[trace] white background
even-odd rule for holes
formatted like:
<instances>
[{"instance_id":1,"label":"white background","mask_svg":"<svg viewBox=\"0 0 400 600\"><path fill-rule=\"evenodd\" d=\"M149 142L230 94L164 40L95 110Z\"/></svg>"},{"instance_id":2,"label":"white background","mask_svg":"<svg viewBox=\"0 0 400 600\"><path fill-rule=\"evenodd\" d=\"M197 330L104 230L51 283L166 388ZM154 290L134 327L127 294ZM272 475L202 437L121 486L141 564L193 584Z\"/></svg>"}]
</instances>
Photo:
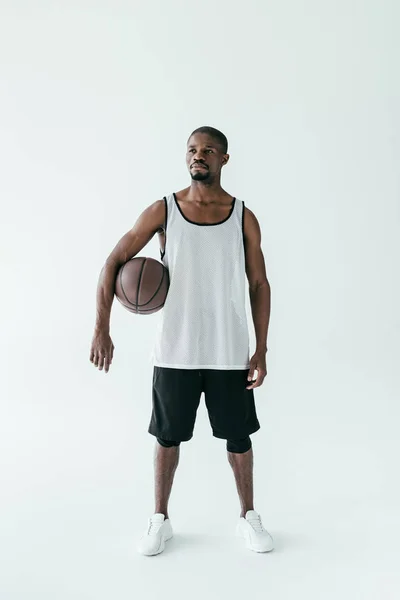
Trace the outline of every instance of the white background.
<instances>
[{"instance_id":1,"label":"white background","mask_svg":"<svg viewBox=\"0 0 400 600\"><path fill-rule=\"evenodd\" d=\"M399 439L399 350L400 150L399 5L395 0L213 1L19 1L3 0L0 5L1 165L1 473L1 600L87 600L152 598L371 600L397 599L400 591L398 538L400 534ZM111 249L150 203L189 184L184 150L189 132L203 124L219 128L229 137L231 160L223 172L222 187L245 202L259 220L272 298L267 377L255 395L261 430L252 437L255 459L255 506L275 540L276 550L263 556L249 551L233 535L240 508L224 442L213 438L202 397L193 441L183 445L169 509L176 535L164 553L151 559L136 554L135 544L153 510L153 438L147 432L151 409L152 366L149 359L159 315L134 316L115 301L110 324L116 354L109 374L99 371L88 361L95 316L95 293L100 270ZM160 259L157 235L139 255ZM251 343L256 339L249 312Z\"/></svg>"}]
</instances>

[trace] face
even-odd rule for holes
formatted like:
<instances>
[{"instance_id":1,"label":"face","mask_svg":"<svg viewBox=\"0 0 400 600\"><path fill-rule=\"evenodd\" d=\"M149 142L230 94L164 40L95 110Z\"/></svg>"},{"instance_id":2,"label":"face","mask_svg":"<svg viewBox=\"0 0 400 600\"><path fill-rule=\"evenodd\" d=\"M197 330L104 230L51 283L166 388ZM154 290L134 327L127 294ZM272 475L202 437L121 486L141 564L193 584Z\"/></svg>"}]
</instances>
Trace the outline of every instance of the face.
<instances>
[{"instance_id":1,"label":"face","mask_svg":"<svg viewBox=\"0 0 400 600\"><path fill-rule=\"evenodd\" d=\"M211 181L220 174L222 167L229 161L229 155L223 153L216 140L215 140L207 134L201 134L199 133L192 136L189 140L187 146L186 163L192 179L196 181Z\"/></svg>"}]
</instances>

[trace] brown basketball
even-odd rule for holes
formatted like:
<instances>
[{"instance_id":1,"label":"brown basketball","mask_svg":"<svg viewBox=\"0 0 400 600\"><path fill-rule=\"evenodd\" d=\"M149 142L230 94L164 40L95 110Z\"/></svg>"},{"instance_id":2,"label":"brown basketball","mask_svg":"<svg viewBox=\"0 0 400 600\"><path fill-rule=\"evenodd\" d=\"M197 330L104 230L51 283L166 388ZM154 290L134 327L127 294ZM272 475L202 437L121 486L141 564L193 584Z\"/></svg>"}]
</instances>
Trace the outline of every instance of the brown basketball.
<instances>
[{"instance_id":1,"label":"brown basketball","mask_svg":"<svg viewBox=\"0 0 400 600\"><path fill-rule=\"evenodd\" d=\"M134 257L121 266L118 272L115 284L115 295L121 304L129 311L138 314L146 315L154 313L160 310L164 305L167 296L169 285L169 273L167 268L159 261L148 257Z\"/></svg>"}]
</instances>

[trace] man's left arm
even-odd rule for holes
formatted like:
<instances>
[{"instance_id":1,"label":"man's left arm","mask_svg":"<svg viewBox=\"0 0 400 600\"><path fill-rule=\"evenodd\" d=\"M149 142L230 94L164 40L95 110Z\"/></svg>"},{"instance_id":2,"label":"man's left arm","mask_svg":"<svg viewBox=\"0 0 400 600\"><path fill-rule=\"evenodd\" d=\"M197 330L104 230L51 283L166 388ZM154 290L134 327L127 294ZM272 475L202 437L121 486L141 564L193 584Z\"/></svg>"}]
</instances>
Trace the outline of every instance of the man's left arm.
<instances>
[{"instance_id":1,"label":"man's left arm","mask_svg":"<svg viewBox=\"0 0 400 600\"><path fill-rule=\"evenodd\" d=\"M250 385L245 389L252 389L261 385L267 373L266 363L267 339L270 316L271 295L269 282L267 277L264 258L261 246L261 230L257 219L252 211L245 206L244 223L245 261L246 273L249 284L249 290L251 307L256 339L256 350L250 361L250 368L248 378L249 381L253 381L254 372L256 369L258 373L256 381Z\"/></svg>"}]
</instances>

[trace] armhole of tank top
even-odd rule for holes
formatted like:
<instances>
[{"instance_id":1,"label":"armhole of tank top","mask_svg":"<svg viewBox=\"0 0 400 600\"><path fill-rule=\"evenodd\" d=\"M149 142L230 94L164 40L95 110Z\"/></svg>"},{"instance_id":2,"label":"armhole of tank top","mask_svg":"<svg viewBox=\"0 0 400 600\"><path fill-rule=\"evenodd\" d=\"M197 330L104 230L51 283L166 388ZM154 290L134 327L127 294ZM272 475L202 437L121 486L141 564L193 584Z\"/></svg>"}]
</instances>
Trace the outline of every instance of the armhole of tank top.
<instances>
[{"instance_id":1,"label":"armhole of tank top","mask_svg":"<svg viewBox=\"0 0 400 600\"><path fill-rule=\"evenodd\" d=\"M167 237L167 230L168 212L168 208L167 199L164 195L163 201L164 199L165 209L165 215L164 234L164 248L163 252L160 248L161 259L161 261L164 257L166 249Z\"/></svg>"}]
</instances>

